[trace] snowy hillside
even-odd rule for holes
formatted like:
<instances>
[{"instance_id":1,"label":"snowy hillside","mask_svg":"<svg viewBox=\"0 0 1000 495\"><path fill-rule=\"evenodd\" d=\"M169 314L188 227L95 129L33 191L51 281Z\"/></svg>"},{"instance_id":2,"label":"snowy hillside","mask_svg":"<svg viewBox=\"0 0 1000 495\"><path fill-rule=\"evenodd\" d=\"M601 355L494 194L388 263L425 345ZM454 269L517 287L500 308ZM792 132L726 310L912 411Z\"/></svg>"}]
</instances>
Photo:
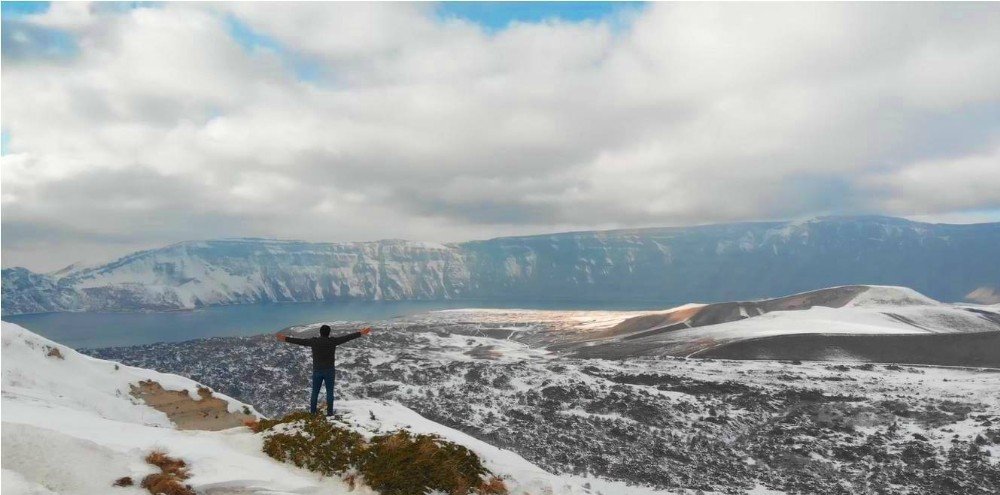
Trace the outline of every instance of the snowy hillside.
<instances>
[{"instance_id":1,"label":"snowy hillside","mask_svg":"<svg viewBox=\"0 0 1000 495\"><path fill-rule=\"evenodd\" d=\"M581 357L616 359L659 356L753 359L819 360L1000 367L1000 305L943 304L909 288L886 286L840 286L770 299L707 304L692 303L660 311L575 311L507 309L456 309L430 312L384 322L392 328L431 329L519 342L527 345L531 352L550 352ZM304 325L291 330L309 329L316 325ZM752 351L741 344L755 342Z\"/></svg>"},{"instance_id":2,"label":"snowy hillside","mask_svg":"<svg viewBox=\"0 0 1000 495\"><path fill-rule=\"evenodd\" d=\"M142 459L153 450L187 462L192 476L187 481L197 493L228 494L305 494L372 493L364 488L352 489L338 478L320 477L308 471L277 462L261 452L261 437L241 425L243 420L259 417L253 408L185 378L88 357L36 335L14 324L2 323L2 438L3 494L42 494L149 493L136 487L111 487L114 481L127 476L137 481L157 470ZM360 431L382 431L405 427L417 433L433 433L465 445L482 457L490 470L507 478L511 493L585 494L590 492L572 482L549 474L516 455L425 419L405 407L391 402L358 400L342 403L346 418Z\"/></svg>"},{"instance_id":3,"label":"snowy hillside","mask_svg":"<svg viewBox=\"0 0 1000 495\"><path fill-rule=\"evenodd\" d=\"M1000 303L999 224L961 225L927 224L886 217L830 217L801 222L748 223L692 227L567 233L444 244L395 240L347 243L316 243L254 239L189 242L132 254L99 266L73 266L44 275L21 268L3 269L3 307L5 314L59 311L124 311L181 309L210 305L281 301L474 299L585 301L719 301L771 297L815 288L851 284L905 285L942 300Z\"/></svg>"},{"instance_id":4,"label":"snowy hillside","mask_svg":"<svg viewBox=\"0 0 1000 495\"><path fill-rule=\"evenodd\" d=\"M775 355L743 356L737 353L723 354L719 350L738 342L799 335L837 335L864 340L866 336L881 336L883 340L866 340L872 354L880 350L875 347L902 343L910 336L938 335L948 340L950 348L927 348L924 353L957 352L967 343L978 343L978 334L988 334L991 342L1000 338L1000 312L985 307L977 308L940 303L908 288L883 286L846 286L814 291L768 300L684 306L663 312L635 316L597 332L580 332L570 339L583 355L598 357L667 355L699 357L815 359L816 354L797 356L779 352ZM909 360L871 359L877 362L897 362L964 365L984 365L973 360L942 363L926 360L934 357L914 355ZM850 353L837 354L836 349L830 349L830 360L852 360ZM768 340L773 347L782 347L786 340ZM990 349L969 349L974 355ZM993 361L1000 363L1000 356Z\"/></svg>"},{"instance_id":5,"label":"snowy hillside","mask_svg":"<svg viewBox=\"0 0 1000 495\"><path fill-rule=\"evenodd\" d=\"M807 493L811 494L954 493L992 495L1000 492L1000 374L997 369L955 368L879 363L848 355L848 362L692 359L663 355L664 347L651 340L632 347L619 336L599 336L624 321L649 314L573 311L449 310L383 321L370 336L338 349L338 387L343 399L394 401L430 420L516 454L562 479L580 481L608 493L637 494L636 484L675 493ZM182 372L256 404L269 414L280 414L306 397L303 386L311 371L308 352L267 335L157 344L94 351L97 355L166 371ZM896 311L937 308L952 316L954 307L918 300L908 291L874 287L878 302L857 298L858 307L816 307L817 312L863 314L873 320L854 323L872 329L881 325L873 308ZM887 317L888 331L874 337L994 336L992 356L996 362L1000 332L932 333L893 325ZM709 331L779 314L809 315L813 309L785 309L738 321L687 329ZM336 334L354 331L357 325L330 322ZM317 324L292 330L315 333ZM905 301L917 301L912 307L893 304ZM813 294L812 301L832 300Z\"/></svg>"},{"instance_id":6,"label":"snowy hillside","mask_svg":"<svg viewBox=\"0 0 1000 495\"><path fill-rule=\"evenodd\" d=\"M383 241L368 243L312 243L255 239L232 240L182 243L160 249L136 253L105 265L64 271L51 275L34 274L22 269L4 270L4 310L10 313L22 313L69 310L165 310L201 307L210 305L267 302L319 301L356 298L369 300L440 299L452 297L465 286L468 276L456 250L441 245L400 241Z\"/></svg>"}]
</instances>

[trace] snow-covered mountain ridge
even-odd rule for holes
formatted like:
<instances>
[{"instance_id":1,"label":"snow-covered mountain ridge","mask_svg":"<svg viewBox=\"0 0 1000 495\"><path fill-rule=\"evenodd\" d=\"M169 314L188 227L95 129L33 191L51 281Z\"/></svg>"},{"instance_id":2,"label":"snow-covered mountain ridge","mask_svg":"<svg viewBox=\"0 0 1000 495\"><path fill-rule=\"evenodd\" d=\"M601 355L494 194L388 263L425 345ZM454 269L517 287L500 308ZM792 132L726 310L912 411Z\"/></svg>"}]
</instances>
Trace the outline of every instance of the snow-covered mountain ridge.
<instances>
[{"instance_id":1,"label":"snow-covered mountain ridge","mask_svg":"<svg viewBox=\"0 0 1000 495\"><path fill-rule=\"evenodd\" d=\"M601 301L718 301L772 297L816 288L855 284L905 285L940 300L956 301L968 298L991 304L1000 286L1000 223L969 225L928 224L887 217L831 217L802 222L747 223L690 227L567 233L442 244L396 240L346 243L326 243L249 239L187 242L129 255L110 263L88 267L72 267L45 275L20 268L3 269L3 307L5 314L63 311L120 311L185 309L211 305L286 301L479 299Z\"/></svg>"},{"instance_id":2,"label":"snow-covered mountain ridge","mask_svg":"<svg viewBox=\"0 0 1000 495\"><path fill-rule=\"evenodd\" d=\"M347 299L393 300L451 298L469 277L454 249L439 245L401 241L382 241L371 243L315 243L254 239L227 240L179 243L165 248L135 253L105 265L67 271L57 277L37 274L21 269L4 269L4 311L10 313L74 310L161 310L186 309L210 305L281 301L313 301Z\"/></svg>"}]
</instances>

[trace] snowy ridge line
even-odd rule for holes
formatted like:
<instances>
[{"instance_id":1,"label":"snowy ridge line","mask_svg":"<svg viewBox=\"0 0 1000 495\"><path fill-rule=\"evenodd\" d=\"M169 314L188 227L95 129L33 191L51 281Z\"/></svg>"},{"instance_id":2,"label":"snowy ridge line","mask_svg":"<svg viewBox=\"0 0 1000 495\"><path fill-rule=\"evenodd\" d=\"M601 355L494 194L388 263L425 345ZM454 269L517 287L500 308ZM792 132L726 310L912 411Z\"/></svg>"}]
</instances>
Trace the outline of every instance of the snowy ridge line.
<instances>
[{"instance_id":1,"label":"snowy ridge line","mask_svg":"<svg viewBox=\"0 0 1000 495\"><path fill-rule=\"evenodd\" d=\"M753 223L680 228L556 234L453 243L393 240L331 243L243 238L227 240L191 241L131 254L102 265L69 267L44 274L21 268L3 269L3 301L5 314L63 311L126 311L175 309L264 302L364 300L500 300L518 298L576 301L675 301L753 299L762 294L794 293L805 287L827 287L862 282L891 285L917 281L916 290L945 301L973 300L988 304L1000 302L1000 266L995 261L996 239L1000 238L1000 223L972 225L925 224L884 217L832 217L803 222ZM933 283L918 274L941 273ZM720 273L729 274L723 283L716 282Z\"/></svg>"}]
</instances>

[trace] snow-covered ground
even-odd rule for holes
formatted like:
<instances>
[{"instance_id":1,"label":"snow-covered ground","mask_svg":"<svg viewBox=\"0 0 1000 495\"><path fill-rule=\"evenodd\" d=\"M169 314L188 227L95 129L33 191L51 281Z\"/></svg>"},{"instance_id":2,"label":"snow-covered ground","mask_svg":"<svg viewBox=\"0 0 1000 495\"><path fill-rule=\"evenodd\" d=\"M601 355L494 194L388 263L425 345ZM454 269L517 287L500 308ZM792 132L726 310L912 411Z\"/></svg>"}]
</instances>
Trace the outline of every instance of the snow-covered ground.
<instances>
[{"instance_id":1,"label":"snow-covered ground","mask_svg":"<svg viewBox=\"0 0 1000 495\"><path fill-rule=\"evenodd\" d=\"M508 338L536 345L553 346L564 352L577 349L588 357L622 357L659 355L694 356L734 342L793 335L896 336L944 334L949 335L1000 332L1000 312L996 306L956 305L941 303L905 287L877 286L849 286L824 289L769 300L706 304L689 304L660 311L631 312L470 309L440 311L409 317L407 323L429 325L463 325L479 329L485 335L496 336L498 331L509 331Z\"/></svg>"},{"instance_id":2,"label":"snow-covered ground","mask_svg":"<svg viewBox=\"0 0 1000 495\"><path fill-rule=\"evenodd\" d=\"M193 476L188 482L198 490L209 493L298 493L347 493L347 486L339 480L319 478L303 470L276 462L261 452L261 440L244 427L218 432L177 430L165 413L144 404L130 395L130 386L145 380L154 380L169 390L186 391L197 400L199 383L179 376L131 367L89 357L36 335L16 325L4 322L2 326L2 458L4 494L46 494L149 493L140 488L111 488L114 480L128 475L137 481L156 470L142 460L152 450L160 450L189 463ZM228 401L233 412L252 407L215 392L214 396Z\"/></svg>"},{"instance_id":3,"label":"snow-covered ground","mask_svg":"<svg viewBox=\"0 0 1000 495\"><path fill-rule=\"evenodd\" d=\"M670 323L592 339L581 339L582 344L602 347L586 351L592 353L605 349L618 358L621 354L726 357L781 356L786 359L818 359L983 366L1000 362L985 355L983 349L976 349L983 341L982 334L1000 335L1000 313L994 308L943 304L906 287L856 286L848 288L831 288L771 300L707 305L679 323ZM839 337L834 339L797 340L806 349L800 356L789 350L793 346L786 337ZM861 291L847 300L821 301L826 297L849 289ZM817 301L792 309L782 307L782 301L797 300L809 301L811 297ZM752 340L756 341L752 353L733 347L723 350L726 346ZM963 362L962 355L970 347L969 361ZM940 350L950 350L953 357L946 357ZM828 347L829 351L815 352L819 346ZM878 342L864 339L879 336ZM916 340L924 343L909 346ZM909 350L902 352L903 344Z\"/></svg>"},{"instance_id":4,"label":"snow-covered ground","mask_svg":"<svg viewBox=\"0 0 1000 495\"><path fill-rule=\"evenodd\" d=\"M429 420L518 455L564 481L574 481L609 494L643 494L662 490L683 493L880 493L881 486L893 493L944 493L949 486L960 486L959 493L995 495L1000 485L1000 370L904 365L854 359L830 363L839 356L824 348L823 360L758 361L686 358L660 354L648 341L624 340L635 328L623 334L612 330L624 321L648 314L564 311L462 310L430 313L383 322L370 337L353 341L338 352L338 405L353 410L357 401L386 400L401 404ZM272 335L97 350L99 355L161 370L183 372L254 403L271 415L302 407L307 396L309 357L302 349L277 343ZM715 327L758 324L774 314L800 320L805 330L820 323L839 325L838 314L869 317L876 336L887 338L942 335L918 329L903 333L887 318L888 331L881 331L880 312L935 310L963 315L963 309L904 297L887 299L884 293L860 305L779 311L743 318L739 309L751 309L758 302L722 307L741 320L665 332L714 331ZM582 350L598 348L592 341L636 351L620 358L581 358ZM356 330L356 325L331 322L336 335ZM954 330L949 335L981 335ZM309 324L295 331L314 331ZM364 422L365 412L352 413Z\"/></svg>"},{"instance_id":5,"label":"snow-covered ground","mask_svg":"<svg viewBox=\"0 0 1000 495\"><path fill-rule=\"evenodd\" d=\"M884 337L994 335L988 328L997 324L996 307L942 304L905 289L889 287L856 287L793 295L779 300L687 306L656 312L465 310L435 312L384 322L371 337L354 341L338 352L338 404L346 424L367 435L402 427L421 433L436 433L479 453L487 467L506 478L513 493L589 494L721 493L879 493L879 485L897 492L937 492L956 485L961 493L992 495L1000 490L1000 374L993 369L970 369L866 362L823 348L823 360L846 359L855 363L689 359L675 356L664 341L713 347L724 341L757 342L772 336L827 335L870 335ZM196 401L205 395L196 381L143 368L187 375L275 415L302 407L309 368L307 352L266 336L195 341L92 351L97 355L143 367L135 368L85 356L7 323L3 323L3 493L103 493L121 475L140 479L152 470L141 459L155 448L189 461L198 493L345 493L347 485L274 461L261 453L262 438L241 427L215 432L178 430L168 416L132 397L132 385L151 379ZM230 414L242 412L245 404L216 392ZM337 334L355 330L352 324L335 324ZM293 329L311 332L315 324Z\"/></svg>"},{"instance_id":6,"label":"snow-covered ground","mask_svg":"<svg viewBox=\"0 0 1000 495\"><path fill-rule=\"evenodd\" d=\"M153 380L167 390L186 391L193 400L198 400L202 385L190 379L89 357L32 333L16 325L2 323L2 494L51 494L148 493L138 487L112 488L114 480L128 475L137 482L156 469L142 460L154 449L188 462L192 476L187 482L200 494L358 494L373 493L365 488L350 489L341 479L325 477L276 461L262 453L262 437L241 426L221 431L178 430L166 414L131 396L131 387L145 380ZM514 453L490 445L458 431L427 420L406 407L387 401L358 400L339 403L347 422L362 432L384 432L403 427L418 433L434 433L464 445L480 455L493 472L507 478L512 493L594 494L574 481L552 475ZM257 415L251 406L214 391L213 396L226 401L231 412L248 410Z\"/></svg>"}]
</instances>

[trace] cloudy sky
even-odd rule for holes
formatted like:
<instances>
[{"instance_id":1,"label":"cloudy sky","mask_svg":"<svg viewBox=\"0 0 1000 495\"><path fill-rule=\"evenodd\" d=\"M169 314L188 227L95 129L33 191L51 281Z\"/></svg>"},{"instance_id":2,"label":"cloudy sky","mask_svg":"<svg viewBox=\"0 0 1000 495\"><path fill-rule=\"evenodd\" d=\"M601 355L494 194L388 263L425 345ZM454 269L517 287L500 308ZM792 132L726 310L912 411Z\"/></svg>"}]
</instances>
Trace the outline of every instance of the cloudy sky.
<instances>
[{"instance_id":1,"label":"cloudy sky","mask_svg":"<svg viewBox=\"0 0 1000 495\"><path fill-rule=\"evenodd\" d=\"M551 231L795 218L832 214L876 213L939 221L1000 221L1000 4L590 4L586 5L352 4L80 4L4 4L2 20L2 264L48 271L78 260L95 261L181 240L249 236L326 240L417 239L449 241Z\"/></svg>"}]
</instances>

